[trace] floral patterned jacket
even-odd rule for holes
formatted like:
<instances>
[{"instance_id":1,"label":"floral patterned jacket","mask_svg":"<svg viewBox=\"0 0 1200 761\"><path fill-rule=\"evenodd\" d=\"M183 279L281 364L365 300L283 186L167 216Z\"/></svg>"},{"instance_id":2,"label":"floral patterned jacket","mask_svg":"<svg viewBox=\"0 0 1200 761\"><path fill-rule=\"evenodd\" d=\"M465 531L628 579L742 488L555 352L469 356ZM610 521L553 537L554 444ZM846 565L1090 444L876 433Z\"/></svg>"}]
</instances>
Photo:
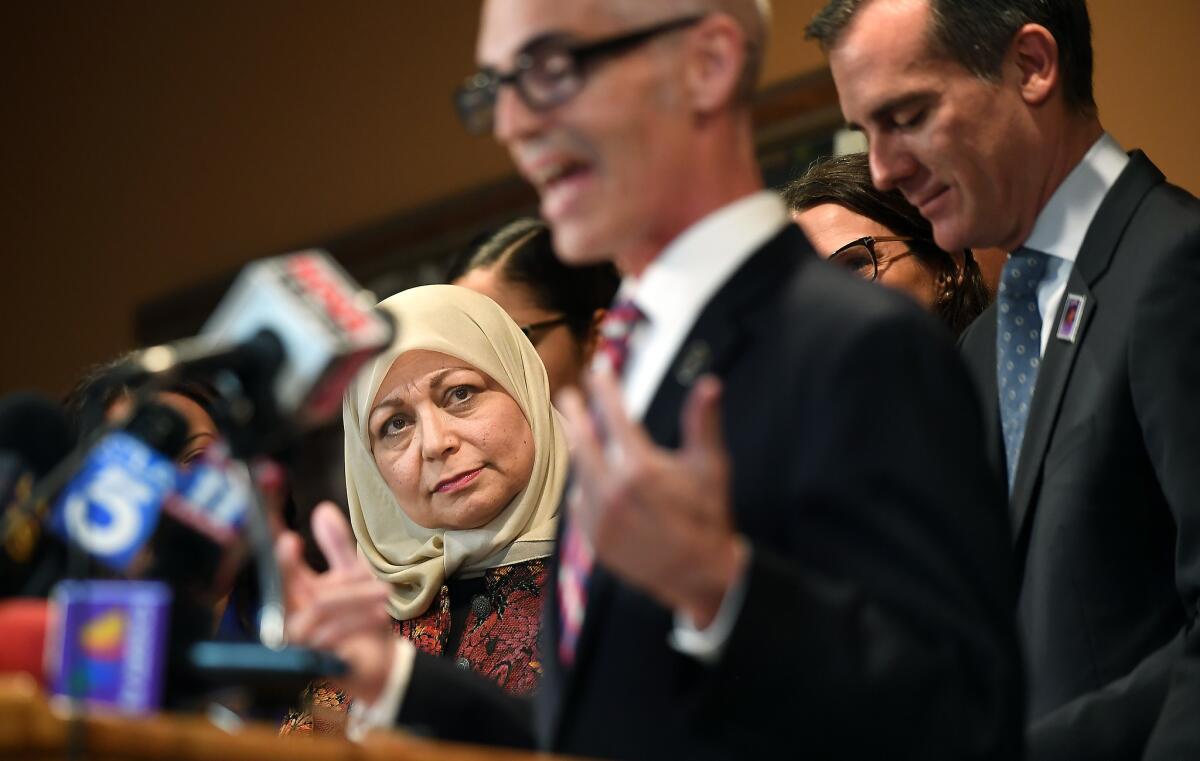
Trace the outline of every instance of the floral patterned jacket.
<instances>
[{"instance_id":1,"label":"floral patterned jacket","mask_svg":"<svg viewBox=\"0 0 1200 761\"><path fill-rule=\"evenodd\" d=\"M460 667L471 669L492 680L512 694L525 695L534 691L542 672L538 644L543 589L547 578L547 564L543 558L487 570L480 583L452 581L442 587L427 611L417 618L393 622L395 634L410 639L418 650L437 656L453 656ZM281 734L339 735L344 733L346 716L352 697L327 682L314 682L303 692L300 708L290 711L280 730ZM451 594L468 595L469 600L451 599ZM458 635L457 643L450 642L452 634Z\"/></svg>"}]
</instances>

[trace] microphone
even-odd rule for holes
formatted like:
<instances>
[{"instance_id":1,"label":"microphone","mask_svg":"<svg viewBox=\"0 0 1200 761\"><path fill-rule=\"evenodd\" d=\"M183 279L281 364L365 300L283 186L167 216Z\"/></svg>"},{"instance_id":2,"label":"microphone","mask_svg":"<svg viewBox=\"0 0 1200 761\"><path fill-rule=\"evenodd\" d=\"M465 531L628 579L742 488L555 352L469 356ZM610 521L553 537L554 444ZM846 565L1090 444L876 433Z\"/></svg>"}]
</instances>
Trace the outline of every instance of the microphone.
<instances>
[{"instance_id":1,"label":"microphone","mask_svg":"<svg viewBox=\"0 0 1200 761\"><path fill-rule=\"evenodd\" d=\"M292 699L310 679L344 673L342 662L301 648L278 649L279 642L264 638L266 645L205 642L214 627L213 607L225 593L242 554L241 532L263 515L254 506L256 495L246 469L226 456L221 446L212 447L187 470L179 470L172 461L186 445L187 424L177 411L150 402L137 407L125 429L107 433L86 455L83 464L59 497L50 521L50 528L110 568L130 577L165 582L169 600L148 608L147 593L127 581L113 587L92 583L61 588L65 608L84 606L79 616L92 617L85 606L94 604L93 593L103 595L109 621L145 622L161 607L170 620L162 665L156 661L109 657L107 669L128 669L141 680L152 666L165 672L167 704L183 707L211 689L238 686L272 702ZM66 662L72 658L90 669L100 668L69 619L63 629L68 637L57 673L62 674L75 668ZM128 697L120 704L125 710L145 711L161 702L144 682L137 680L136 700ZM94 702L115 704L112 694L89 692ZM271 628L272 607L264 608L260 631ZM109 685L120 682L115 671L104 678ZM137 641L149 643L158 641L145 632ZM142 601L122 613L124 601Z\"/></svg>"},{"instance_id":2,"label":"microphone","mask_svg":"<svg viewBox=\"0 0 1200 761\"><path fill-rule=\"evenodd\" d=\"M129 572L158 525L161 505L175 487L177 470L172 459L183 450L187 440L187 423L180 414L163 405L149 403L138 406L125 427L105 434L86 454L81 465L55 501L48 525L50 531L115 571Z\"/></svg>"},{"instance_id":3,"label":"microphone","mask_svg":"<svg viewBox=\"0 0 1200 761\"><path fill-rule=\"evenodd\" d=\"M222 445L218 444L211 447L187 469L177 471L174 487L161 504L163 519L149 545L153 563L144 575L169 581L178 588L187 588L190 597L212 605L228 592L243 556L242 530L255 501L254 487L242 467L230 460Z\"/></svg>"},{"instance_id":4,"label":"microphone","mask_svg":"<svg viewBox=\"0 0 1200 761\"><path fill-rule=\"evenodd\" d=\"M297 430L316 427L339 414L342 396L349 382L367 360L390 344L395 329L389 316L375 308L375 296L360 288L330 256L322 251L309 250L254 262L246 267L196 337L143 350L130 359L129 372L133 375L150 375L165 381L182 377L212 379L223 392L229 389L231 378L243 403L230 405L234 428L228 435L234 453L240 457L277 449Z\"/></svg>"},{"instance_id":5,"label":"microphone","mask_svg":"<svg viewBox=\"0 0 1200 761\"><path fill-rule=\"evenodd\" d=\"M17 392L0 399L0 451L19 455L38 477L50 471L69 451L72 444L69 427L64 413L59 405L37 394L26 392Z\"/></svg>"},{"instance_id":6,"label":"microphone","mask_svg":"<svg viewBox=\"0 0 1200 761\"><path fill-rule=\"evenodd\" d=\"M5 644L0 650L0 673L26 673L33 677L44 690L46 686L44 658L48 624L48 608L46 600L25 598L0 600L0 632L4 632Z\"/></svg>"},{"instance_id":7,"label":"microphone","mask_svg":"<svg viewBox=\"0 0 1200 761\"><path fill-rule=\"evenodd\" d=\"M282 452L300 431L337 417L345 389L367 359L389 346L396 328L388 314L375 308L375 296L359 287L329 255L319 250L309 250L255 262L245 268L197 337L142 350L129 362L128 376L165 384L183 378L208 380L226 400L224 420L218 421L234 455L243 460L257 454ZM249 512L246 529L258 570L262 603L259 631L262 641L273 648L283 647L283 594L265 516L258 508Z\"/></svg>"},{"instance_id":8,"label":"microphone","mask_svg":"<svg viewBox=\"0 0 1200 761\"><path fill-rule=\"evenodd\" d=\"M166 590L160 585L111 581L107 582L65 582L56 587L52 600L18 599L0 601L0 630L5 634L4 647L0 649L0 674L23 673L35 679L41 688L59 696L85 699L90 705L101 705L144 714L159 704L162 690L164 605Z\"/></svg>"},{"instance_id":9,"label":"microphone","mask_svg":"<svg viewBox=\"0 0 1200 761\"><path fill-rule=\"evenodd\" d=\"M63 582L53 589L53 605L42 599L0 599L0 632L4 632L4 647L0 648L0 672L24 672L53 693L141 712L152 709L160 703L165 651L166 604L170 596L164 585L152 585L156 597L147 608L145 591L131 594L120 582ZM26 393L0 400L0 466L7 468L0 477L0 488L5 489L4 551L0 557L0 579L6 595L15 591L47 593L67 566L67 547L41 529L48 522L45 499L30 503L35 484L71 453L71 437L66 417L56 404ZM183 447L187 424L151 408L134 417L129 430L169 449ZM95 544L95 532L84 529L83 538ZM183 425L183 439L174 425ZM108 585L97 591L92 584ZM121 434L136 443L131 434ZM109 490L118 485L110 480Z\"/></svg>"},{"instance_id":10,"label":"microphone","mask_svg":"<svg viewBox=\"0 0 1200 761\"><path fill-rule=\"evenodd\" d=\"M68 580L59 583L53 592L46 651L46 670L50 691L55 695L74 700L82 700L89 706L112 708L126 713L145 714L161 706L168 666L168 632L172 600L171 590L161 582L127 581Z\"/></svg>"},{"instance_id":11,"label":"microphone","mask_svg":"<svg viewBox=\"0 0 1200 761\"><path fill-rule=\"evenodd\" d=\"M64 548L42 532L47 515L47 506L45 500L34 500L35 485L70 453L72 441L67 420L59 406L35 394L17 392L0 400L0 508L3 512L0 516L0 598L16 596L45 596L63 564Z\"/></svg>"}]
</instances>

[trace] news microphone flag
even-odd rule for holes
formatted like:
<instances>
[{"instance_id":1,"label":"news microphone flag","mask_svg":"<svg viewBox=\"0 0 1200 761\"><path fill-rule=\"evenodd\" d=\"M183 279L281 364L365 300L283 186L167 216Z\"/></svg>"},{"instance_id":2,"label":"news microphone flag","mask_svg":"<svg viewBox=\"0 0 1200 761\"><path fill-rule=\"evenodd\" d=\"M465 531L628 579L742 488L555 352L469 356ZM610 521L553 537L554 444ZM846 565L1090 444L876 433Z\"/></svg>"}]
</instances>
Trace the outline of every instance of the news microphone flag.
<instances>
[{"instance_id":1,"label":"news microphone flag","mask_svg":"<svg viewBox=\"0 0 1200 761\"><path fill-rule=\"evenodd\" d=\"M362 364L389 344L394 328L385 315L374 308L374 296L358 287L339 265L323 251L310 250L253 262L245 268L203 328L200 337L223 344L246 340L264 328L271 330L282 343L286 358L284 366L273 382L273 396L281 411L304 428L317 425L340 414L342 394Z\"/></svg>"},{"instance_id":2,"label":"news microphone flag","mask_svg":"<svg viewBox=\"0 0 1200 761\"><path fill-rule=\"evenodd\" d=\"M177 471L173 491L167 497L162 507L169 515L219 544L227 545L237 537L255 501L254 487L234 463L223 444L217 442L187 468Z\"/></svg>"},{"instance_id":3,"label":"news microphone flag","mask_svg":"<svg viewBox=\"0 0 1200 761\"><path fill-rule=\"evenodd\" d=\"M161 707L167 644L167 634L171 595L169 588L161 582L129 581L65 581L56 586L51 600L54 607L47 645L48 680L52 694L59 697L82 700L90 707L105 707L124 713L145 714Z\"/></svg>"},{"instance_id":4,"label":"news microphone flag","mask_svg":"<svg viewBox=\"0 0 1200 761\"><path fill-rule=\"evenodd\" d=\"M121 431L115 431L105 436L88 454L81 468L60 494L51 513L49 529L58 536L74 542L82 549L111 568L124 572L153 533L158 521L162 503L175 487L177 471L173 462L132 435Z\"/></svg>"}]
</instances>

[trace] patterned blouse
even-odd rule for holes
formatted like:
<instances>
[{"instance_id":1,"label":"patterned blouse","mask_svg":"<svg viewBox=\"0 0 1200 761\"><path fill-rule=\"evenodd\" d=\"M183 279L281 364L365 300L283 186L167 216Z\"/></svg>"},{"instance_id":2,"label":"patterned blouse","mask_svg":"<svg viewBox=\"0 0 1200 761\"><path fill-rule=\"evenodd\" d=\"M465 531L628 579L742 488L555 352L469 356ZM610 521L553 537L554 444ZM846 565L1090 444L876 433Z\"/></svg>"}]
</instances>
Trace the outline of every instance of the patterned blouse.
<instances>
[{"instance_id":1,"label":"patterned blouse","mask_svg":"<svg viewBox=\"0 0 1200 761\"><path fill-rule=\"evenodd\" d=\"M426 613L413 619L392 622L395 633L411 640L417 649L432 655L453 657L461 668L470 669L492 680L512 694L525 695L534 691L542 672L538 644L543 589L547 578L546 560L537 559L513 565L489 569L479 579L453 580L442 586ZM301 708L290 711L280 730L280 734L344 735L346 715L352 698L328 682L313 682L301 696Z\"/></svg>"}]
</instances>

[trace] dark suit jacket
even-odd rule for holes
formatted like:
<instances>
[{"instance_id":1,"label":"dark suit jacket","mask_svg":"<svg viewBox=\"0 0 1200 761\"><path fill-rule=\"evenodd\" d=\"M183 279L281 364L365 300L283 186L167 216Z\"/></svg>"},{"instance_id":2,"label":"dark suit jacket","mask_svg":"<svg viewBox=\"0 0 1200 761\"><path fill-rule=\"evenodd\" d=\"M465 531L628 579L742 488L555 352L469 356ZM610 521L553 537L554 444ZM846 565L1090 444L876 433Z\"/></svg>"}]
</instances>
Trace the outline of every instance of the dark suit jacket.
<instances>
[{"instance_id":1,"label":"dark suit jacket","mask_svg":"<svg viewBox=\"0 0 1200 761\"><path fill-rule=\"evenodd\" d=\"M1200 584L1200 202L1168 183L1143 154L1135 152L1090 225L1065 292L1086 298L1074 344L1051 336L1040 369L1010 502L1020 576L1018 617L1029 664L1031 758L1136 758L1146 740L1165 693L1170 666L1181 647L1181 630L1194 619ZM996 387L996 313L992 306L965 332L961 346L984 399L989 449L996 468L1005 469Z\"/></svg>"},{"instance_id":2,"label":"dark suit jacket","mask_svg":"<svg viewBox=\"0 0 1200 761\"><path fill-rule=\"evenodd\" d=\"M982 430L972 386L941 327L904 297L857 279L815 258L799 230L789 226L745 263L704 309L648 409L643 423L655 441L670 448L680 444L679 417L688 388L702 369L723 379L723 427L733 463L732 501L736 523L753 547L743 607L718 663L708 667L668 646L673 613L598 567L591 577L586 617L573 669L548 656L533 713L539 746L557 751L613 758L733 758L765 753L840 759L1010 759L1019 754L1021 678L1012 615L1011 569L1001 483L988 467L978 443ZM439 734L457 736L468 725L475 740L495 740L477 728L510 730L521 711L493 708L463 680L447 689L443 665L420 658L400 719L434 727ZM557 654L558 616L552 604L544 616L545 655ZM553 573L547 600L557 600ZM476 712L458 710L465 699Z\"/></svg>"},{"instance_id":3,"label":"dark suit jacket","mask_svg":"<svg viewBox=\"0 0 1200 761\"><path fill-rule=\"evenodd\" d=\"M1167 699L1152 734L1143 761L1177 761L1181 759L1200 759L1200 628L1193 627L1188 653L1178 661L1174 668Z\"/></svg>"}]
</instances>

